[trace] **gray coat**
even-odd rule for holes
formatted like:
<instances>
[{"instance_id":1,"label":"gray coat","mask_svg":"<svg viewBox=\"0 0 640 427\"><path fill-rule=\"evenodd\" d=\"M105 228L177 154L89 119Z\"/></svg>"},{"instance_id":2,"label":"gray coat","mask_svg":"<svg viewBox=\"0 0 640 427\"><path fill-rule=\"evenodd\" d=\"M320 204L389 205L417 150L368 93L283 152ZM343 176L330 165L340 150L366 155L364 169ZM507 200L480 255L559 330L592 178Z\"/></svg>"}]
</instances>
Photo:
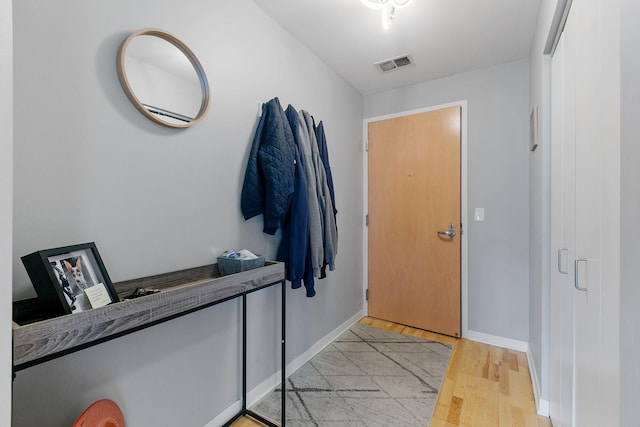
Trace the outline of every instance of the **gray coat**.
<instances>
[{"instance_id":1,"label":"gray coat","mask_svg":"<svg viewBox=\"0 0 640 427\"><path fill-rule=\"evenodd\" d=\"M314 277L320 277L320 270L323 265L324 257L323 232L323 224L319 202L316 176L309 130L306 123L303 112L299 110L298 115L298 126L297 130L301 148L306 178L307 192L309 204L309 208L310 254Z\"/></svg>"},{"instance_id":2,"label":"gray coat","mask_svg":"<svg viewBox=\"0 0 640 427\"><path fill-rule=\"evenodd\" d=\"M310 144L316 182L316 187L318 202L322 224L323 248L323 257L332 272L335 268L335 259L337 252L337 229L335 219L334 210L326 174L326 170L322 161L316 138L313 120L310 114L306 111L301 111L304 117L309 135ZM324 263L321 261L320 266ZM311 193L308 197L311 198Z\"/></svg>"}]
</instances>

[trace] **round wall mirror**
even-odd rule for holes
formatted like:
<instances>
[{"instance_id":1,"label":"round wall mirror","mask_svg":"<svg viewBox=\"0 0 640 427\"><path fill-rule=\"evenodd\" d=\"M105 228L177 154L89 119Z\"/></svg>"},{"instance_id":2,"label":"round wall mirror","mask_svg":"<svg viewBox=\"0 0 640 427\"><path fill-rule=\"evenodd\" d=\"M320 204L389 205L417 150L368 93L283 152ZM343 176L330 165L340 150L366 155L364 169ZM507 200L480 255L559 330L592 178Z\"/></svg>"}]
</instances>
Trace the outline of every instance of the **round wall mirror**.
<instances>
[{"instance_id":1,"label":"round wall mirror","mask_svg":"<svg viewBox=\"0 0 640 427\"><path fill-rule=\"evenodd\" d=\"M159 29L147 28L135 32L126 38L119 49L117 61L117 71L120 82L128 98L141 113L158 124L174 128L182 128L192 126L205 116L209 105L209 86L203 67L190 49L181 41L171 34Z\"/></svg>"}]
</instances>

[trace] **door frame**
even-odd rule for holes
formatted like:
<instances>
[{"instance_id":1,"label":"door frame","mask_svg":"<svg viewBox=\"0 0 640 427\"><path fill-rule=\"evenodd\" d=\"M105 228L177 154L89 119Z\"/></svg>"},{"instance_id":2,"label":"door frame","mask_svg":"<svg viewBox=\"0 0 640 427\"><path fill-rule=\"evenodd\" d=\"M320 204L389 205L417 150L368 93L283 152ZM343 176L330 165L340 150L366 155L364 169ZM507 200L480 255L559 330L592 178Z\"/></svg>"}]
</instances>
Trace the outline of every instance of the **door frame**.
<instances>
[{"instance_id":1,"label":"door frame","mask_svg":"<svg viewBox=\"0 0 640 427\"><path fill-rule=\"evenodd\" d=\"M436 105L379 116L371 117L363 119L363 217L363 282L362 287L363 309L364 314L368 316L368 302L366 296L368 285L368 229L366 218L368 211L368 124L377 121L402 117L441 109L456 106L461 106L461 190L460 194L461 200L461 221L462 225L461 244L461 337L466 338L468 334L468 247L467 240L468 230L467 163L467 146L468 124L467 120L468 106L468 100L462 100L444 104Z\"/></svg>"}]
</instances>

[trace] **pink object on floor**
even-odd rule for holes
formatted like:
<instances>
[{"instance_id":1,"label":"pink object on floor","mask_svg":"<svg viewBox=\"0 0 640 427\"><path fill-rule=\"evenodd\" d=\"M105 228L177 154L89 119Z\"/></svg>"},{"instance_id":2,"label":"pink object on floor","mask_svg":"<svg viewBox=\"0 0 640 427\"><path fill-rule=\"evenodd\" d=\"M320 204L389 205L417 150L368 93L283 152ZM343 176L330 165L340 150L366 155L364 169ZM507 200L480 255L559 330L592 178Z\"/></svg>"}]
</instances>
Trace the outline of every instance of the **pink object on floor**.
<instances>
[{"instance_id":1,"label":"pink object on floor","mask_svg":"<svg viewBox=\"0 0 640 427\"><path fill-rule=\"evenodd\" d=\"M72 427L126 427L123 415L117 404L111 400L107 399L103 399L95 402L86 409L74 423Z\"/></svg>"}]
</instances>

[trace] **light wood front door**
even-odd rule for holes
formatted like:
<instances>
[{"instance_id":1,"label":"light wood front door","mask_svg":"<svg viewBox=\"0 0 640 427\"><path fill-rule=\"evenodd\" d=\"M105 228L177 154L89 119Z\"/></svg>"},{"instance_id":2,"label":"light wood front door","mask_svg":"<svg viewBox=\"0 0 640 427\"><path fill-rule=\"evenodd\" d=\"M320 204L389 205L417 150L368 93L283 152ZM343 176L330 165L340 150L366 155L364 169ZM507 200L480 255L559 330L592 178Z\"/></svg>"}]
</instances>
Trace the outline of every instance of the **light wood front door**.
<instances>
[{"instance_id":1,"label":"light wood front door","mask_svg":"<svg viewBox=\"0 0 640 427\"><path fill-rule=\"evenodd\" d=\"M370 316L452 336L460 336L460 264L461 250L460 221L461 107L456 106L443 109L368 123L368 280L369 298L368 307ZM455 231L455 236L439 234L450 230Z\"/></svg>"}]
</instances>

